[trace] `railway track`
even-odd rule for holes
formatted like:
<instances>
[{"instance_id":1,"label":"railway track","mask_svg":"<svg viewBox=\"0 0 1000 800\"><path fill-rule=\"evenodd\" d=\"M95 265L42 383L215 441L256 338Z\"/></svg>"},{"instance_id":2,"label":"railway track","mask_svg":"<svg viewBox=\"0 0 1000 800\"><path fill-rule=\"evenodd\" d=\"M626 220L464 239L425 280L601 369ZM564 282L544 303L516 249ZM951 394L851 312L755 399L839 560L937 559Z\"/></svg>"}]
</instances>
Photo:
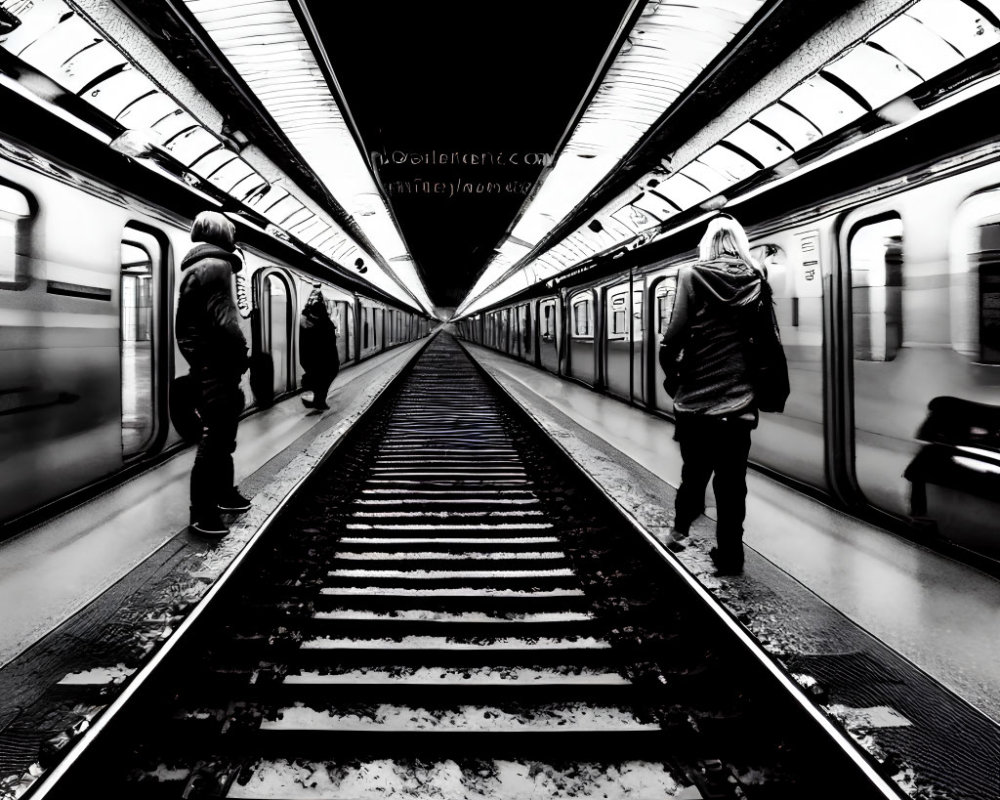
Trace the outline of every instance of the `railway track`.
<instances>
[{"instance_id":1,"label":"railway track","mask_svg":"<svg viewBox=\"0 0 1000 800\"><path fill-rule=\"evenodd\" d=\"M833 739L750 651L633 532L522 423L449 336L433 339L397 392L326 464L279 517L203 614L102 731L35 794L47 797L101 796L279 798L509 798L534 797L735 798L897 797L848 746Z\"/></svg>"}]
</instances>

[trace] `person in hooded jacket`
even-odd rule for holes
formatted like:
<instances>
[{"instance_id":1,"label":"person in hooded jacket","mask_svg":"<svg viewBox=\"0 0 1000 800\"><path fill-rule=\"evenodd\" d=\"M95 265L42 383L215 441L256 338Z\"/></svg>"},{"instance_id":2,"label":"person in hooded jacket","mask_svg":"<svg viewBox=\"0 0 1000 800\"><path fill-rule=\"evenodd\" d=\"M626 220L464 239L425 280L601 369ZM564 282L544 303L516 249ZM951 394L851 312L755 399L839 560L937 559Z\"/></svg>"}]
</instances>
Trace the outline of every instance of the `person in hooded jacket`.
<instances>
[{"instance_id":1,"label":"person in hooded jacket","mask_svg":"<svg viewBox=\"0 0 1000 800\"><path fill-rule=\"evenodd\" d=\"M246 401L240 387L241 376L249 366L247 342L240 327L232 289L232 276L242 268L242 260L235 251L235 225L221 213L206 210L197 216L192 226L191 239L195 246L181 259L182 278L175 322L176 339L180 350L190 366L202 430L190 481L191 527L195 532L209 536L223 536L229 531L219 512L240 513L249 509L251 504L235 487L233 461L239 417Z\"/></svg>"},{"instance_id":2,"label":"person in hooded jacket","mask_svg":"<svg viewBox=\"0 0 1000 800\"><path fill-rule=\"evenodd\" d=\"M675 519L667 546L679 551L693 521L704 511L706 489L711 475L717 504L716 547L709 552L719 574L741 574L744 561L742 540L746 506L746 474L751 432L758 424L758 414L748 367L746 323L760 301L763 276L749 251L749 242L741 226L729 215L721 215L710 220L699 246L699 262L680 270L672 315L660 346L660 362L667 374L679 357L681 365L674 397L675 433L683 460L681 482L675 501Z\"/></svg>"},{"instance_id":3,"label":"person in hooded jacket","mask_svg":"<svg viewBox=\"0 0 1000 800\"><path fill-rule=\"evenodd\" d=\"M302 397L302 402L306 407L323 410L329 408L326 399L329 388L339 371L340 362L337 347L337 334L335 324L329 315L325 300L318 285L312 289L301 315L299 337L299 359L304 372L302 379L303 388L312 390L312 400Z\"/></svg>"}]
</instances>

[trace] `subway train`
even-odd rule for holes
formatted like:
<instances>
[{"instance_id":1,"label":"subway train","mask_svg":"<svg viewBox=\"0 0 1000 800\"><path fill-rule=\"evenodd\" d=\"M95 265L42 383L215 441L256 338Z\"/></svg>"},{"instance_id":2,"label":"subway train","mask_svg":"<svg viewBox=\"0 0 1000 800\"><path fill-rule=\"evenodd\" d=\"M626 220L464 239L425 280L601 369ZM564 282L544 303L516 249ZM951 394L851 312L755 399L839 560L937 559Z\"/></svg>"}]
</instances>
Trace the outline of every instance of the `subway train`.
<instances>
[{"instance_id":1,"label":"subway train","mask_svg":"<svg viewBox=\"0 0 1000 800\"><path fill-rule=\"evenodd\" d=\"M763 414L750 457L755 465L861 517L869 518L992 571L1000 565L1000 141L984 122L997 93L994 89L977 98L833 155L791 174L730 198L724 209L745 224L756 256L767 268L790 372L791 394L783 414ZM640 247L614 252L458 321L461 336L668 418L673 410L657 360L658 342L670 319L678 269L696 259L696 244L711 211L699 208Z\"/></svg>"},{"instance_id":2,"label":"subway train","mask_svg":"<svg viewBox=\"0 0 1000 800\"><path fill-rule=\"evenodd\" d=\"M18 531L36 519L132 473L197 439L200 431L186 385L188 368L173 339L173 314L180 283L180 260L191 245L188 231L194 216L206 203L179 181L170 182L104 147L97 153L92 143L66 144L58 131L47 140L57 152L72 152L76 167L18 139L0 134L0 493L0 535ZM313 285L319 283L339 332L339 356L344 367L429 333L431 319L334 269L324 269L299 249L252 228L235 216L245 264L235 279L235 297L247 341L252 344L251 369L243 378L249 414L297 391L300 375L297 354L298 315Z\"/></svg>"}]
</instances>

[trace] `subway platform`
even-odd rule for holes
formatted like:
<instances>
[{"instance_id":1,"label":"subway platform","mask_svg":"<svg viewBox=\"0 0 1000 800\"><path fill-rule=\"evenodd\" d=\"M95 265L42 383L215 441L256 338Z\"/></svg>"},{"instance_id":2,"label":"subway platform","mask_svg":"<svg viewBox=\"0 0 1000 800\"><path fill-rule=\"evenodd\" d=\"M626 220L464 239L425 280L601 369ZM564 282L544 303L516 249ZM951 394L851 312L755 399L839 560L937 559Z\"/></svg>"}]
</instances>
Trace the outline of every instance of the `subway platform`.
<instances>
[{"instance_id":1,"label":"subway platform","mask_svg":"<svg viewBox=\"0 0 1000 800\"><path fill-rule=\"evenodd\" d=\"M750 631L807 692L869 752L889 766L902 790L915 797L1000 798L1000 581L918 545L844 515L753 471L749 477L746 568L743 577L714 578L707 552L713 541L713 508L695 524L686 550L670 554ZM145 660L173 631L268 518L425 343L423 339L343 370L332 388L327 413L306 412L295 396L241 422L236 460L237 480L255 504L221 543L204 542L187 533L187 483L194 451L190 449L88 503L0 545L0 755L0 798L18 797L73 738L87 726ZM669 531L680 460L670 422L486 349L466 343L466 349L636 523L661 541Z\"/></svg>"}]
</instances>

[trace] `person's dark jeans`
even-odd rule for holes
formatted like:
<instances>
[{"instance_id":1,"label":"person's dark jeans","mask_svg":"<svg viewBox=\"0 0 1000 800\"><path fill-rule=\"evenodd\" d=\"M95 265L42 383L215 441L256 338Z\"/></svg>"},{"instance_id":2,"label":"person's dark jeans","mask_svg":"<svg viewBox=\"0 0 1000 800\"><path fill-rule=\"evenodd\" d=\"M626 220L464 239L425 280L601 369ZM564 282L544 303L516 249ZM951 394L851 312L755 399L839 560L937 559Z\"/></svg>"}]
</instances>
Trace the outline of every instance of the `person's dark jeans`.
<instances>
[{"instance_id":1,"label":"person's dark jeans","mask_svg":"<svg viewBox=\"0 0 1000 800\"><path fill-rule=\"evenodd\" d=\"M216 379L199 375L200 396L198 406L202 427L202 432L191 475L191 515L196 521L200 515L218 513L217 505L232 490L234 483L234 468L232 455L235 450L239 416L244 407L245 401L238 378Z\"/></svg>"},{"instance_id":2,"label":"person's dark jeans","mask_svg":"<svg viewBox=\"0 0 1000 800\"><path fill-rule=\"evenodd\" d=\"M677 414L675 439L679 442L683 462L681 485L676 495L674 529L680 533L687 533L691 524L704 510L705 494L709 479L714 475L713 485L717 506L716 538L720 557L741 563L743 559L742 540L746 506L746 473L752 423L739 419L683 414Z\"/></svg>"}]
</instances>

